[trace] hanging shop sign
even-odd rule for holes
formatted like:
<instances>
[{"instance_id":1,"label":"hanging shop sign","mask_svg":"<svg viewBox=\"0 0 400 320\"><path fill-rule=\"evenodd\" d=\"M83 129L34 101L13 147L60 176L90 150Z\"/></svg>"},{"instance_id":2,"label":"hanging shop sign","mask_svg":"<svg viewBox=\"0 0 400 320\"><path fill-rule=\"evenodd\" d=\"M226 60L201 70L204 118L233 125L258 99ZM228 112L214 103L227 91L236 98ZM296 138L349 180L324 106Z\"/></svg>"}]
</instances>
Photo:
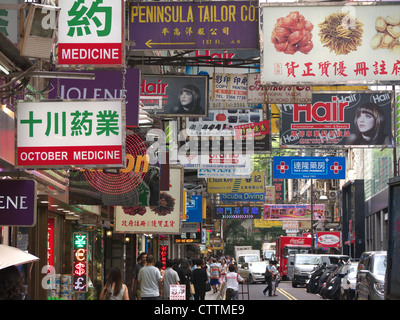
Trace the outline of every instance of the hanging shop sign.
<instances>
[{"instance_id":1,"label":"hanging shop sign","mask_svg":"<svg viewBox=\"0 0 400 320\"><path fill-rule=\"evenodd\" d=\"M227 202L264 202L265 200L265 194L263 193L224 193L220 195L220 201Z\"/></svg>"},{"instance_id":2,"label":"hanging shop sign","mask_svg":"<svg viewBox=\"0 0 400 320\"><path fill-rule=\"evenodd\" d=\"M210 193L256 193L265 192L265 179L264 172L252 172L251 178L234 179L221 179L211 178L207 180L207 192Z\"/></svg>"},{"instance_id":3,"label":"hanging shop sign","mask_svg":"<svg viewBox=\"0 0 400 320\"><path fill-rule=\"evenodd\" d=\"M0 179L0 226L17 226L30 227L35 226L37 213L37 200L36 187L37 189L36 181L32 180L16 180Z\"/></svg>"},{"instance_id":4,"label":"hanging shop sign","mask_svg":"<svg viewBox=\"0 0 400 320\"><path fill-rule=\"evenodd\" d=\"M142 108L148 112L164 116L206 116L208 112L208 76L173 76L161 75L156 76L144 75L141 77L140 92L140 103Z\"/></svg>"},{"instance_id":5,"label":"hanging shop sign","mask_svg":"<svg viewBox=\"0 0 400 320\"><path fill-rule=\"evenodd\" d=\"M222 169L214 168L205 169L207 168L202 168L197 170L197 177L200 178L250 178L251 173L252 171L251 164L249 161L249 165L248 167L240 168Z\"/></svg>"},{"instance_id":6,"label":"hanging shop sign","mask_svg":"<svg viewBox=\"0 0 400 320\"><path fill-rule=\"evenodd\" d=\"M125 107L122 99L114 100L85 100L28 102L18 101L16 109L16 125L17 129L16 150L16 167L21 168L59 168L72 166L103 167L123 167L125 163Z\"/></svg>"},{"instance_id":7,"label":"hanging shop sign","mask_svg":"<svg viewBox=\"0 0 400 320\"><path fill-rule=\"evenodd\" d=\"M313 93L313 104L282 104L281 109L281 127L280 131L281 145L304 148L304 146L341 146L345 145L366 146L383 146L392 145L392 116L391 107L393 103L393 92L384 91L364 92L340 93L336 92L326 93Z\"/></svg>"},{"instance_id":8,"label":"hanging shop sign","mask_svg":"<svg viewBox=\"0 0 400 320\"><path fill-rule=\"evenodd\" d=\"M215 207L214 216L215 219L261 219L263 215L263 206L221 206L219 207Z\"/></svg>"},{"instance_id":9,"label":"hanging shop sign","mask_svg":"<svg viewBox=\"0 0 400 320\"><path fill-rule=\"evenodd\" d=\"M145 207L131 206L116 206L115 213L116 218L114 227L117 232L132 233L174 234L178 234L180 232L180 228L183 194L182 196L183 184L183 168L178 166L170 166L170 187L169 191L160 192L160 197L158 206Z\"/></svg>"},{"instance_id":10,"label":"hanging shop sign","mask_svg":"<svg viewBox=\"0 0 400 320\"><path fill-rule=\"evenodd\" d=\"M106 0L99 1L95 0L62 0L59 5L61 9L58 24L58 64L63 65L85 65L124 66L124 30L125 16L124 1Z\"/></svg>"},{"instance_id":11,"label":"hanging shop sign","mask_svg":"<svg viewBox=\"0 0 400 320\"><path fill-rule=\"evenodd\" d=\"M88 266L88 233L76 232L78 233L73 233L72 246L73 244L73 264L72 268L73 280L73 291L83 292L87 292Z\"/></svg>"},{"instance_id":12,"label":"hanging shop sign","mask_svg":"<svg viewBox=\"0 0 400 320\"><path fill-rule=\"evenodd\" d=\"M186 196L186 218L185 222L197 222L201 223L203 221L202 218L202 209L203 211L202 204L203 204L202 197L201 195L193 195L189 198L190 197Z\"/></svg>"},{"instance_id":13,"label":"hanging shop sign","mask_svg":"<svg viewBox=\"0 0 400 320\"><path fill-rule=\"evenodd\" d=\"M284 204L265 204L264 207L263 219L266 220L311 220L311 205L309 204L300 205ZM313 220L325 220L325 208L324 204L313 204Z\"/></svg>"},{"instance_id":14,"label":"hanging shop sign","mask_svg":"<svg viewBox=\"0 0 400 320\"><path fill-rule=\"evenodd\" d=\"M136 208L130 212L134 215L144 213L144 206L157 206L160 194L160 178L163 174L164 166L159 166L157 162L153 162L151 157L153 142L147 140L147 136L152 128L133 128L126 133L126 168L118 170L111 169L105 170L98 170L78 169L69 171L69 204L127 206Z\"/></svg>"},{"instance_id":15,"label":"hanging shop sign","mask_svg":"<svg viewBox=\"0 0 400 320\"><path fill-rule=\"evenodd\" d=\"M312 86L265 86L265 102L270 104L274 103L275 104L279 104L286 103L284 104L302 103L300 104L307 103L312 103Z\"/></svg>"},{"instance_id":16,"label":"hanging shop sign","mask_svg":"<svg viewBox=\"0 0 400 320\"><path fill-rule=\"evenodd\" d=\"M183 233L179 234L181 235L176 235L174 238L174 243L177 244L186 244L201 243L201 232L187 232Z\"/></svg>"},{"instance_id":17,"label":"hanging shop sign","mask_svg":"<svg viewBox=\"0 0 400 320\"><path fill-rule=\"evenodd\" d=\"M282 221L273 220L255 219L254 222L254 228L282 228Z\"/></svg>"},{"instance_id":18,"label":"hanging shop sign","mask_svg":"<svg viewBox=\"0 0 400 320\"><path fill-rule=\"evenodd\" d=\"M135 42L134 50L156 50L215 49L254 49L258 48L258 1L237 1L228 3L216 1L206 1L201 3L193 2L182 2L174 3L157 2L131 3L129 10L129 40Z\"/></svg>"},{"instance_id":19,"label":"hanging shop sign","mask_svg":"<svg viewBox=\"0 0 400 320\"><path fill-rule=\"evenodd\" d=\"M342 241L341 232L339 231L333 231L325 232L319 231L321 232L317 232L316 239L318 248L321 247L327 248L328 247L334 247L338 248L342 246Z\"/></svg>"},{"instance_id":20,"label":"hanging shop sign","mask_svg":"<svg viewBox=\"0 0 400 320\"><path fill-rule=\"evenodd\" d=\"M400 73L398 31L400 24L398 17L400 10L400 5L389 2L352 2L339 4L321 3L312 6L308 3L303 6L290 4L262 4L261 11L263 21L261 57L262 72L262 82L270 84L279 83L283 84L342 83L346 82L371 84L398 81Z\"/></svg>"},{"instance_id":21,"label":"hanging shop sign","mask_svg":"<svg viewBox=\"0 0 400 320\"><path fill-rule=\"evenodd\" d=\"M216 73L213 77L213 97L215 100L234 101L247 101L248 78L248 74L236 74Z\"/></svg>"},{"instance_id":22,"label":"hanging shop sign","mask_svg":"<svg viewBox=\"0 0 400 320\"><path fill-rule=\"evenodd\" d=\"M139 97L140 69L128 68L123 76L124 71L116 70L93 70L90 72L95 74L95 80L61 79L52 79L51 82L53 88L49 93L49 99L59 99L64 100L79 99L122 99L125 94L126 118L126 127L135 127L139 125Z\"/></svg>"},{"instance_id":23,"label":"hanging shop sign","mask_svg":"<svg viewBox=\"0 0 400 320\"><path fill-rule=\"evenodd\" d=\"M273 158L273 177L276 179L345 179L346 169L345 165L346 161L345 157L299 157L295 156L291 157L280 157L278 156Z\"/></svg>"}]
</instances>

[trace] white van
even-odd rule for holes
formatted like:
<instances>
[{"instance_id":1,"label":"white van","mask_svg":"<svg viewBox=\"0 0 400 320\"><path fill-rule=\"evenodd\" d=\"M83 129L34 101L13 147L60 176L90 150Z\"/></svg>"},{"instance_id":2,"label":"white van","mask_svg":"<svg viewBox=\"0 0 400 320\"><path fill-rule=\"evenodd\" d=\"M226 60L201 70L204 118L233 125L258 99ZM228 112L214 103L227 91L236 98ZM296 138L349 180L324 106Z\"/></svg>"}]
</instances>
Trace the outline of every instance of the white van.
<instances>
[{"instance_id":1,"label":"white van","mask_svg":"<svg viewBox=\"0 0 400 320\"><path fill-rule=\"evenodd\" d=\"M300 284L305 284L310 277L313 270L319 266L324 264L327 266L338 265L340 259L344 264L349 258L349 256L345 255L318 254L296 254L294 258L293 266L293 270L292 287L296 287Z\"/></svg>"}]
</instances>

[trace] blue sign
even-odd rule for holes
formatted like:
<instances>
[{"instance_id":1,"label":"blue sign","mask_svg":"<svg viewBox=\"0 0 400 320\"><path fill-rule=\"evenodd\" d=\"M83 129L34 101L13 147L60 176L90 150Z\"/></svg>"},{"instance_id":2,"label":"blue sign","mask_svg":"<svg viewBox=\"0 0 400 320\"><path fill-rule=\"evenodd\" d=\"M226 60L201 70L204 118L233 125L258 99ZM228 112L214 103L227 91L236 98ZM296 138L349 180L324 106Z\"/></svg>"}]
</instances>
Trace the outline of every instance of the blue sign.
<instances>
[{"instance_id":1,"label":"blue sign","mask_svg":"<svg viewBox=\"0 0 400 320\"><path fill-rule=\"evenodd\" d=\"M220 200L226 202L246 201L259 202L263 202L265 201L265 197L264 193L225 193L221 194L220 195Z\"/></svg>"},{"instance_id":2,"label":"blue sign","mask_svg":"<svg viewBox=\"0 0 400 320\"><path fill-rule=\"evenodd\" d=\"M274 157L273 162L273 178L276 179L345 179L345 157Z\"/></svg>"},{"instance_id":3,"label":"blue sign","mask_svg":"<svg viewBox=\"0 0 400 320\"><path fill-rule=\"evenodd\" d=\"M202 196L200 195L195 195L191 196L191 199L187 199L186 204L186 218L185 222L202 222Z\"/></svg>"},{"instance_id":4,"label":"blue sign","mask_svg":"<svg viewBox=\"0 0 400 320\"><path fill-rule=\"evenodd\" d=\"M215 207L214 216L215 219L261 219L264 210L263 206L235 206L233 207L227 206L225 207Z\"/></svg>"}]
</instances>

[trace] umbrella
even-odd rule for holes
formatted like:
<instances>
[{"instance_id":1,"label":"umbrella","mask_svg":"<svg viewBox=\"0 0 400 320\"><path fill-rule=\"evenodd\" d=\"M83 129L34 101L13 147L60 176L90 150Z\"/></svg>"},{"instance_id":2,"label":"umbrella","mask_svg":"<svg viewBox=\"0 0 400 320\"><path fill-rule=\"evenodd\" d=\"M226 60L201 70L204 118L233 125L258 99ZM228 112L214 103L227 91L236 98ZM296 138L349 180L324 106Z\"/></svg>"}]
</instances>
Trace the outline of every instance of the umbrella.
<instances>
[{"instance_id":1,"label":"umbrella","mask_svg":"<svg viewBox=\"0 0 400 320\"><path fill-rule=\"evenodd\" d=\"M17 248L6 245L0 244L0 270L14 265L16 266L34 261L39 260L39 258L29 253L27 253Z\"/></svg>"}]
</instances>

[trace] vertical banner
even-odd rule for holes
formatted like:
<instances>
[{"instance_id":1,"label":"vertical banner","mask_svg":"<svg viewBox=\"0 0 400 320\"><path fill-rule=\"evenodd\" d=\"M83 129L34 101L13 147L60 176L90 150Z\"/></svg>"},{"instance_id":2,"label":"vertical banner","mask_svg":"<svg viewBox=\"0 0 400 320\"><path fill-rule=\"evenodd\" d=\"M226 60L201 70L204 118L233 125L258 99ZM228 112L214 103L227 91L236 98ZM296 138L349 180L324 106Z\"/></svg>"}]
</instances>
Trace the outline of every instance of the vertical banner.
<instances>
[{"instance_id":1,"label":"vertical banner","mask_svg":"<svg viewBox=\"0 0 400 320\"><path fill-rule=\"evenodd\" d=\"M88 254L88 233L82 233L73 233L72 246L73 244L73 271L72 269L73 277L73 290L80 292L87 292Z\"/></svg>"}]
</instances>

